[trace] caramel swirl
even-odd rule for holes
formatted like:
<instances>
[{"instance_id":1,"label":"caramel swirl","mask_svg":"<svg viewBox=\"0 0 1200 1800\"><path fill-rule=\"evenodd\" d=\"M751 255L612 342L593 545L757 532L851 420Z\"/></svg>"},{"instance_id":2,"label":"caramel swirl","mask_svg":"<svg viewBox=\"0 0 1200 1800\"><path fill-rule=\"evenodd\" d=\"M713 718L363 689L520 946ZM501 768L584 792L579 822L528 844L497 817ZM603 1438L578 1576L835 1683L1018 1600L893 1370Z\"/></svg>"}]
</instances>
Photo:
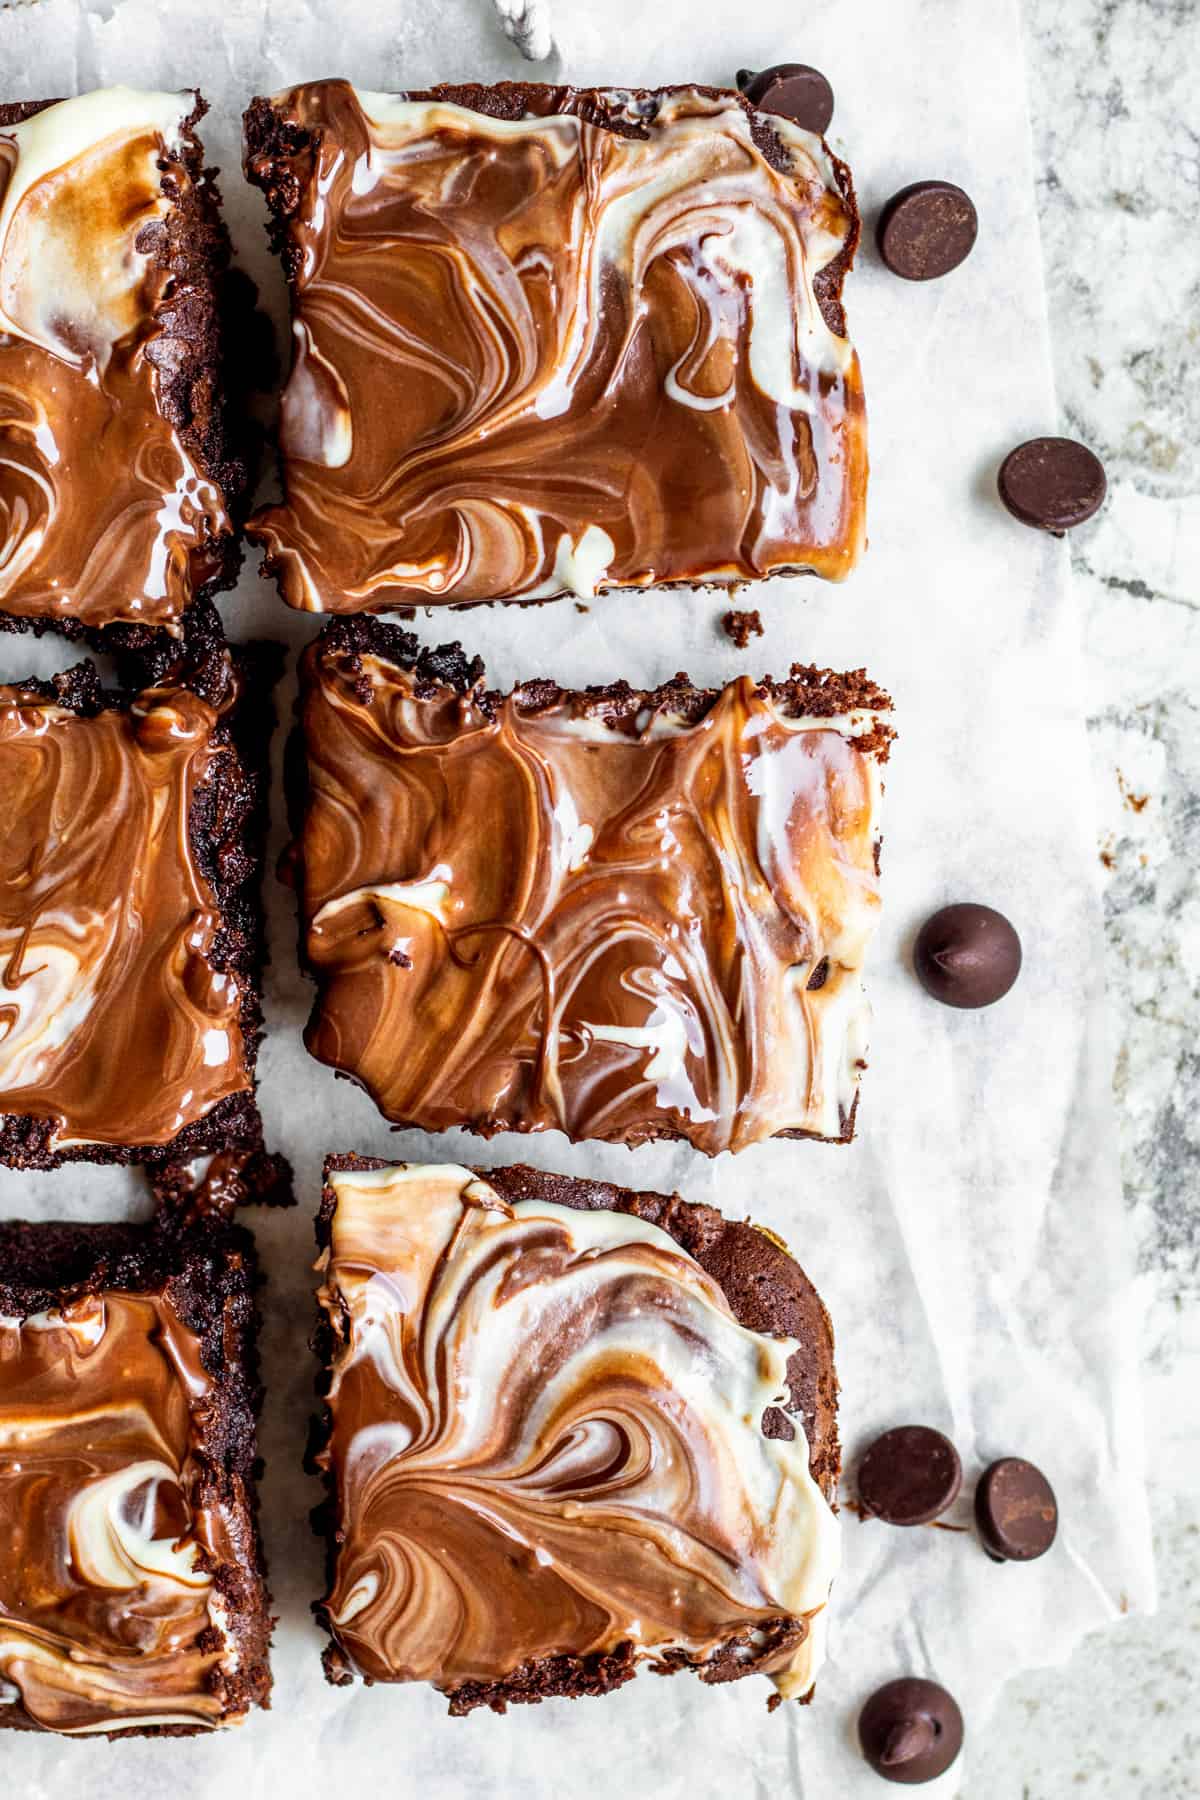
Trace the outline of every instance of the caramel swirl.
<instances>
[{"instance_id":1,"label":"caramel swirl","mask_svg":"<svg viewBox=\"0 0 1200 1800\"><path fill-rule=\"evenodd\" d=\"M247 171L286 219L293 295L293 365L283 404L281 437L286 503L261 510L250 526L291 605L318 611L373 611L408 602L466 602L692 581L721 583L804 569L841 579L863 545L866 454L861 376L835 299L822 306L816 283L852 253L857 228L848 176L819 139L781 119L757 119L734 94L685 87L650 96L551 87L492 90L493 117L487 89L463 106L440 94L407 101L324 81L294 88L273 101L275 142L262 144L263 116L251 109ZM526 113L510 117L509 91Z\"/></svg>"},{"instance_id":2,"label":"caramel swirl","mask_svg":"<svg viewBox=\"0 0 1200 1800\"><path fill-rule=\"evenodd\" d=\"M766 1438L759 1421L786 1392L786 1363L797 1344L752 1333L735 1322L719 1286L661 1229L632 1217L530 1200L507 1206L485 1180L459 1167L399 1167L332 1175L335 1205L320 1297L335 1343L330 1396L332 1435L319 1460L332 1474L340 1552L325 1611L341 1653L359 1673L378 1680L427 1680L450 1692L464 1683L501 1681L526 1663L564 1654L581 1657L631 1644L637 1657L665 1669L684 1662L704 1672L734 1643L743 1667L769 1673L785 1697L808 1693L822 1654L824 1608L839 1558L836 1520L810 1474L805 1436Z\"/></svg>"},{"instance_id":3,"label":"caramel swirl","mask_svg":"<svg viewBox=\"0 0 1200 1800\"><path fill-rule=\"evenodd\" d=\"M0 1707L19 1707L25 1723L72 1735L158 1725L214 1726L222 1715L221 1674L237 1667L209 1570L234 1555L220 1509L194 1506L190 1497L199 1474L191 1446L190 1410L210 1389L195 1339L164 1295L111 1292L20 1320L0 1318L0 1512L5 1528L0 1560Z\"/></svg>"},{"instance_id":4,"label":"caramel swirl","mask_svg":"<svg viewBox=\"0 0 1200 1800\"><path fill-rule=\"evenodd\" d=\"M213 738L218 716L210 705L185 688L146 690L130 708L83 716L17 687L0 687L0 1112L52 1120L51 1149L87 1144L161 1146L228 1095L250 1087L240 1023L242 992L237 976L212 966L221 921L212 891L196 863L189 827L193 801L229 748Z\"/></svg>"},{"instance_id":5,"label":"caramel swirl","mask_svg":"<svg viewBox=\"0 0 1200 1800\"><path fill-rule=\"evenodd\" d=\"M678 1133L710 1155L790 1130L835 1138L849 1136L869 1020L860 971L878 913L876 715L865 710L839 718L789 717L777 695L739 678L694 722L654 709L615 727L580 697L519 690L501 701L419 681L395 663L317 643L304 657L303 723L309 762L309 801L297 850L308 963L321 989L306 1038L313 1055L360 1080L389 1119L436 1131L461 1123L486 1133L507 1128L631 1142Z\"/></svg>"},{"instance_id":6,"label":"caramel swirl","mask_svg":"<svg viewBox=\"0 0 1200 1800\"><path fill-rule=\"evenodd\" d=\"M220 489L204 476L161 407L160 370L176 366L179 350L164 333L169 320L184 317L189 297L165 254L168 215L193 183L183 148L185 123L196 110L195 96L110 89L57 103L16 124L0 127L0 610L19 617L80 620L93 627L119 620L172 627L191 598L194 586L214 573L222 557L217 541L232 531Z\"/></svg>"}]
</instances>

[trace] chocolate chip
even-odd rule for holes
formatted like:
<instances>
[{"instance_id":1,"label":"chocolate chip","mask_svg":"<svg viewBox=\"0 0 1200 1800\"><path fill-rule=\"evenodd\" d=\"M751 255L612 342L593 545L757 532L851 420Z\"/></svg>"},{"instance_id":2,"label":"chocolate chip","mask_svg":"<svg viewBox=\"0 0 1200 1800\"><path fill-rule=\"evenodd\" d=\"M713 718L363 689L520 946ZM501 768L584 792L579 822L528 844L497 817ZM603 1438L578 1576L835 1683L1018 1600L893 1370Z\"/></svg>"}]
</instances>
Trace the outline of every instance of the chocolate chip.
<instances>
[{"instance_id":1,"label":"chocolate chip","mask_svg":"<svg viewBox=\"0 0 1200 1800\"><path fill-rule=\"evenodd\" d=\"M868 1449L858 1469L858 1495L861 1505L874 1516L897 1526L915 1526L931 1522L953 1502L961 1485L961 1463L953 1444L941 1433L930 1427L916 1425L893 1428L878 1438Z\"/></svg>"},{"instance_id":2,"label":"chocolate chip","mask_svg":"<svg viewBox=\"0 0 1200 1800\"><path fill-rule=\"evenodd\" d=\"M1048 1552L1057 1534L1058 1511L1055 1495L1043 1473L1025 1459L1007 1457L990 1464L980 1479L975 1492L975 1519L986 1550L995 1561L1031 1561Z\"/></svg>"},{"instance_id":3,"label":"chocolate chip","mask_svg":"<svg viewBox=\"0 0 1200 1800\"><path fill-rule=\"evenodd\" d=\"M972 1009L989 1005L1006 995L1017 979L1022 963L1021 943L1016 930L1002 914L986 906L959 902L943 908L930 917L921 928L914 949L914 969L926 991L943 1003L957 1008Z\"/></svg>"},{"instance_id":4,"label":"chocolate chip","mask_svg":"<svg viewBox=\"0 0 1200 1800\"><path fill-rule=\"evenodd\" d=\"M1044 437L1024 442L1009 453L998 471L997 484L1002 501L1011 514L1024 524L1059 535L1087 521L1098 511L1106 496L1106 477L1102 463L1087 446L1066 438Z\"/></svg>"},{"instance_id":5,"label":"chocolate chip","mask_svg":"<svg viewBox=\"0 0 1200 1800\"><path fill-rule=\"evenodd\" d=\"M922 281L941 277L960 265L972 250L978 233L978 218L973 202L963 190L948 182L931 180L914 183L892 196L881 213L876 232L878 248L885 265L895 274L907 280Z\"/></svg>"},{"instance_id":6,"label":"chocolate chip","mask_svg":"<svg viewBox=\"0 0 1200 1800\"><path fill-rule=\"evenodd\" d=\"M807 65L786 63L758 72L743 69L738 72L737 85L754 108L788 119L801 127L818 135L824 135L829 127L834 109L834 94L828 80L819 70Z\"/></svg>"},{"instance_id":7,"label":"chocolate chip","mask_svg":"<svg viewBox=\"0 0 1200 1800\"><path fill-rule=\"evenodd\" d=\"M859 1717L859 1736L863 1755L872 1768L885 1779L900 1784L918 1784L931 1781L948 1769L960 1752L964 1731L961 1711L952 1696L938 1684L921 1678L900 1678L878 1689L865 1704Z\"/></svg>"}]
</instances>

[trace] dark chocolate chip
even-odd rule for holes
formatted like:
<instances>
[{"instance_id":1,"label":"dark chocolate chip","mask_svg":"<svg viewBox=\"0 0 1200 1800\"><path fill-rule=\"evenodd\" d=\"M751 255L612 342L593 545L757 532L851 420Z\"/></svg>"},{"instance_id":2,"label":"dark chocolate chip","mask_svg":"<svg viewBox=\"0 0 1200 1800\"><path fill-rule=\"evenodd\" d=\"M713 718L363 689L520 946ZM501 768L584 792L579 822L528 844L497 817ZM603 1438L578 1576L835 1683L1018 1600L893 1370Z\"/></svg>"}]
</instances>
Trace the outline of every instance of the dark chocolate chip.
<instances>
[{"instance_id":1,"label":"dark chocolate chip","mask_svg":"<svg viewBox=\"0 0 1200 1800\"><path fill-rule=\"evenodd\" d=\"M1002 501L1011 514L1025 524L1060 536L1066 531L1087 521L1098 511L1106 496L1106 476L1100 460L1084 445L1066 438L1044 437L1024 442L1009 453L998 471L997 484Z\"/></svg>"},{"instance_id":2,"label":"dark chocolate chip","mask_svg":"<svg viewBox=\"0 0 1200 1800\"><path fill-rule=\"evenodd\" d=\"M866 1701L859 1718L859 1736L863 1755L872 1768L885 1779L899 1784L921 1784L932 1780L947 1770L960 1752L964 1731L961 1711L952 1696L938 1684L921 1678L900 1678L881 1687Z\"/></svg>"},{"instance_id":3,"label":"dark chocolate chip","mask_svg":"<svg viewBox=\"0 0 1200 1800\"><path fill-rule=\"evenodd\" d=\"M915 1526L931 1522L953 1502L961 1486L961 1461L952 1443L939 1431L918 1424L888 1430L869 1447L859 1467L857 1485L860 1504L872 1515L896 1526Z\"/></svg>"},{"instance_id":4,"label":"dark chocolate chip","mask_svg":"<svg viewBox=\"0 0 1200 1800\"><path fill-rule=\"evenodd\" d=\"M834 109L834 94L829 82L819 70L807 65L784 63L759 72L740 70L737 77L737 85L754 108L785 118L818 135L824 135L829 127Z\"/></svg>"},{"instance_id":5,"label":"dark chocolate chip","mask_svg":"<svg viewBox=\"0 0 1200 1800\"><path fill-rule=\"evenodd\" d=\"M1057 1533L1058 1513L1055 1495L1043 1473L1023 1458L1007 1457L992 1463L980 1478L975 1495L976 1522L985 1548L995 1561L1031 1561L1050 1550Z\"/></svg>"},{"instance_id":6,"label":"dark chocolate chip","mask_svg":"<svg viewBox=\"0 0 1200 1800\"><path fill-rule=\"evenodd\" d=\"M899 191L887 202L879 218L876 234L879 252L887 268L906 280L922 281L944 276L962 263L973 248L978 233L978 218L973 202L964 191L951 183L934 180L917 182Z\"/></svg>"},{"instance_id":7,"label":"dark chocolate chip","mask_svg":"<svg viewBox=\"0 0 1200 1800\"><path fill-rule=\"evenodd\" d=\"M995 909L972 903L958 903L940 909L923 924L914 946L914 968L923 986L935 999L957 1008L972 1009L990 1005L1007 994L1017 979L1023 961L1020 939L1012 924Z\"/></svg>"}]
</instances>

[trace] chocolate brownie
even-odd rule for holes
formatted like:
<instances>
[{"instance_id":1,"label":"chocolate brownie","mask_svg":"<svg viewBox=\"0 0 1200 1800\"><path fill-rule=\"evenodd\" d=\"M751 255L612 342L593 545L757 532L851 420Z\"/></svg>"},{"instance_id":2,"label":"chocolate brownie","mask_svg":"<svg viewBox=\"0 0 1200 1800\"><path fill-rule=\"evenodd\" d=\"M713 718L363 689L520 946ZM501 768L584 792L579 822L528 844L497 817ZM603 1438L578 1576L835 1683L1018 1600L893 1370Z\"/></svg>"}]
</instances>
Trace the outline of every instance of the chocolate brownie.
<instances>
[{"instance_id":1,"label":"chocolate brownie","mask_svg":"<svg viewBox=\"0 0 1200 1800\"><path fill-rule=\"evenodd\" d=\"M255 1343L257 1274L253 1239L240 1227L208 1220L177 1230L165 1216L152 1225L0 1223L0 1549L0 1727L82 1734L189 1735L235 1722L269 1698L270 1604L257 1522L256 1419L261 1399Z\"/></svg>"},{"instance_id":2,"label":"chocolate brownie","mask_svg":"<svg viewBox=\"0 0 1200 1800\"><path fill-rule=\"evenodd\" d=\"M207 106L197 93L145 93L117 87L61 101L40 100L0 104L0 441L0 511L8 538L0 574L0 629L45 629L136 647L178 622L195 598L233 585L241 559L236 526L248 481L249 433L225 367L229 341L246 337L254 319L253 285L229 272L230 249L217 189L195 129Z\"/></svg>"},{"instance_id":3,"label":"chocolate brownie","mask_svg":"<svg viewBox=\"0 0 1200 1800\"><path fill-rule=\"evenodd\" d=\"M248 527L290 605L329 613L593 594L609 588L735 583L802 571L842 579L865 542L866 432L860 365L847 337L841 290L859 238L851 175L820 138L728 91L692 86L637 91L514 83L438 87L394 96L358 92L346 81L321 81L253 102L246 115L246 174L265 194L291 291L294 357L280 422L283 503L260 509Z\"/></svg>"},{"instance_id":4,"label":"chocolate brownie","mask_svg":"<svg viewBox=\"0 0 1200 1800\"><path fill-rule=\"evenodd\" d=\"M315 1422L309 1460L327 1486L313 1523L327 1543L327 1592L315 1611L332 1638L324 1657L330 1682L428 1680L448 1695L451 1712L611 1691L647 1663L661 1674L691 1668L710 1684L766 1672L783 1698L809 1699L823 1647L824 1610L838 1555L833 1502L839 1471L832 1327L815 1288L773 1235L681 1199L516 1167L488 1170L400 1165L346 1154L329 1158L317 1232L323 1280L316 1338L324 1410Z\"/></svg>"},{"instance_id":5,"label":"chocolate brownie","mask_svg":"<svg viewBox=\"0 0 1200 1800\"><path fill-rule=\"evenodd\" d=\"M51 680L0 685L0 957L5 972L0 1050L0 1161L19 1168L50 1168L69 1161L150 1162L162 1178L169 1166L223 1153L236 1159L246 1186L263 1198L285 1197L287 1164L265 1154L255 1091L263 936L260 898L272 684L279 664L272 646L227 647L211 601L192 606L183 635L121 660L122 690L108 691L87 661Z\"/></svg>"},{"instance_id":6,"label":"chocolate brownie","mask_svg":"<svg viewBox=\"0 0 1200 1800\"><path fill-rule=\"evenodd\" d=\"M869 1015L860 976L879 906L877 813L891 702L861 671L841 675L797 665L787 678L698 689L684 674L650 692L619 683L574 692L537 679L504 696L486 687L482 665L453 644L430 653L400 628L363 617L333 621L301 657L300 736L288 765L294 838L287 865L298 892L303 962L319 989L305 1039L312 1054L362 1084L393 1123L434 1131L461 1125L478 1132L563 1130L570 1138L628 1142L683 1136L708 1155L786 1134L848 1142L853 1132Z\"/></svg>"}]
</instances>

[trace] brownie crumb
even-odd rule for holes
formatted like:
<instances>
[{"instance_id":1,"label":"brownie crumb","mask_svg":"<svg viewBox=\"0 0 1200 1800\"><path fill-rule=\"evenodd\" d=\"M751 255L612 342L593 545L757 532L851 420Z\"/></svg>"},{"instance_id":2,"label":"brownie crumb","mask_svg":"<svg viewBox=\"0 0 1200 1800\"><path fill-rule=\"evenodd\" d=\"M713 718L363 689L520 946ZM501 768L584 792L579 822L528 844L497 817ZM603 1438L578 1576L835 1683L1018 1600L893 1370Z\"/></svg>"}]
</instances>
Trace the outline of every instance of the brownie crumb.
<instances>
[{"instance_id":1,"label":"brownie crumb","mask_svg":"<svg viewBox=\"0 0 1200 1800\"><path fill-rule=\"evenodd\" d=\"M726 634L740 651L746 649L751 638L764 636L764 629L759 611L755 609L746 611L730 610L723 615L721 623Z\"/></svg>"},{"instance_id":2,"label":"brownie crumb","mask_svg":"<svg viewBox=\"0 0 1200 1800\"><path fill-rule=\"evenodd\" d=\"M1122 772L1117 770L1117 779L1123 801L1128 809L1139 814L1146 808L1151 797L1148 793L1140 794L1133 792L1128 785Z\"/></svg>"}]
</instances>

